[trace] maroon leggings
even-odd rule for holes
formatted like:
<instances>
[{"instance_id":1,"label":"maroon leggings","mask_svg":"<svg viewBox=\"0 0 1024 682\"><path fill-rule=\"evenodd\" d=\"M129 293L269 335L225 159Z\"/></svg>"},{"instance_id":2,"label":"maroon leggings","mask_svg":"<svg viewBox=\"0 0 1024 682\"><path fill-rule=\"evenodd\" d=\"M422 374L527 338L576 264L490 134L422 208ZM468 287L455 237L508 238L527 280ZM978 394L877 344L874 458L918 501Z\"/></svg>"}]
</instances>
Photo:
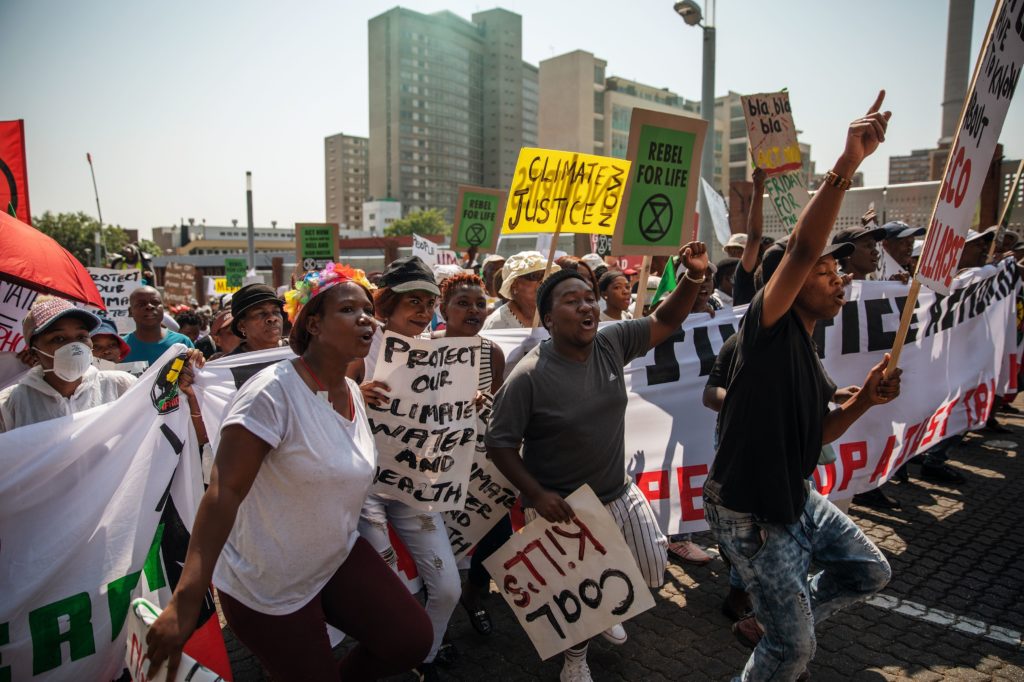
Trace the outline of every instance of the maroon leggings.
<instances>
[{"instance_id":1,"label":"maroon leggings","mask_svg":"<svg viewBox=\"0 0 1024 682\"><path fill-rule=\"evenodd\" d=\"M251 609L224 592L219 592L221 608L232 631L257 657L275 680L327 681L372 680L409 670L423 661L432 646L433 634L431 622L420 604L370 544L360 537L345 561L315 598L297 611L283 616L267 615ZM335 661L325 626L325 621L359 642L341 661Z\"/></svg>"}]
</instances>

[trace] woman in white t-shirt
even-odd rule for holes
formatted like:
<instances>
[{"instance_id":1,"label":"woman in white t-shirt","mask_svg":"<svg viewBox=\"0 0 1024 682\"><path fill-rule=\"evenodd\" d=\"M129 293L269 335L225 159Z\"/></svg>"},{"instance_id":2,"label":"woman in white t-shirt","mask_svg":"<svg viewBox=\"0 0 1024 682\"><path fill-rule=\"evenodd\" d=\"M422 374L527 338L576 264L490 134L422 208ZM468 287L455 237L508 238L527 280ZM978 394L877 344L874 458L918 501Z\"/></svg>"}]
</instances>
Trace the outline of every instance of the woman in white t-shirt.
<instances>
[{"instance_id":1,"label":"woman in white t-shirt","mask_svg":"<svg viewBox=\"0 0 1024 682\"><path fill-rule=\"evenodd\" d=\"M152 674L167 658L172 679L183 645L194 630L202 599L211 580L219 590L221 609L234 634L259 658L275 680L369 680L400 673L421 662L431 648L432 628L426 613L369 543L359 537L357 527L361 509L375 473L376 451L358 386L343 374L349 362L367 355L374 327L373 308L362 272L329 266L323 271L307 275L288 295L287 308L294 325L289 343L299 358L274 364L255 375L236 393L225 418L209 487L200 504L181 578L169 604L146 635ZM340 661L334 661L324 622L341 629L360 643Z\"/></svg>"}]
</instances>

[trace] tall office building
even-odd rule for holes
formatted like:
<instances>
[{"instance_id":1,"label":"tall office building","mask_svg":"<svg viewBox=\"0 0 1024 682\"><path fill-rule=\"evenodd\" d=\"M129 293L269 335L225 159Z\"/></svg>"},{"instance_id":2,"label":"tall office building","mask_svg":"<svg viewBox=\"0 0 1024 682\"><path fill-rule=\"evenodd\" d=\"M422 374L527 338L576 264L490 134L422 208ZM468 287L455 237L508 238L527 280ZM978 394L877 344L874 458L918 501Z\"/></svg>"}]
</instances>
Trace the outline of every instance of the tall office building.
<instances>
[{"instance_id":1,"label":"tall office building","mask_svg":"<svg viewBox=\"0 0 1024 682\"><path fill-rule=\"evenodd\" d=\"M368 138L342 134L325 137L325 212L326 222L339 224L342 234L347 230L362 230L362 205L368 196Z\"/></svg>"},{"instance_id":2,"label":"tall office building","mask_svg":"<svg viewBox=\"0 0 1024 682\"><path fill-rule=\"evenodd\" d=\"M536 128L536 68L522 62L522 20L519 15L499 8L473 14L470 22L448 11L425 14L397 7L369 20L369 195L399 199L405 213L430 208L441 208L450 220L454 213L459 183L502 188L509 186L520 147L534 140Z\"/></svg>"},{"instance_id":3,"label":"tall office building","mask_svg":"<svg viewBox=\"0 0 1024 682\"><path fill-rule=\"evenodd\" d=\"M679 115L699 117L699 103L687 100L668 90L613 76L606 77L607 62L586 51L578 50L540 62L540 120L539 142L541 147L624 158L627 152L629 129L633 108L641 108Z\"/></svg>"}]
</instances>

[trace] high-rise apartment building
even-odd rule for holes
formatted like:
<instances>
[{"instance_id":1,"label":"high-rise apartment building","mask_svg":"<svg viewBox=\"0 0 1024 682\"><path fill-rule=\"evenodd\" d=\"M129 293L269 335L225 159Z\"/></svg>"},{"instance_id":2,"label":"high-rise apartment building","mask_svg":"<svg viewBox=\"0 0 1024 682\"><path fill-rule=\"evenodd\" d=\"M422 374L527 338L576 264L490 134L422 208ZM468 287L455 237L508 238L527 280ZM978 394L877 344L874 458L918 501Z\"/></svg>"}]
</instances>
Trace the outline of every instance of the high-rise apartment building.
<instances>
[{"instance_id":1,"label":"high-rise apartment building","mask_svg":"<svg viewBox=\"0 0 1024 682\"><path fill-rule=\"evenodd\" d=\"M633 108L642 108L679 115L699 116L699 103L687 100L664 88L658 88L622 78L606 76L607 62L586 51L578 50L541 61L539 70L540 78L539 143L541 147L624 158L627 152L629 129Z\"/></svg>"},{"instance_id":2,"label":"high-rise apartment building","mask_svg":"<svg viewBox=\"0 0 1024 682\"><path fill-rule=\"evenodd\" d=\"M519 15L499 8L473 14L470 22L448 11L425 14L397 7L369 20L369 195L398 199L406 213L429 208L442 209L450 220L454 213L459 183L502 188L509 186L520 147L534 142L536 134L537 69L522 61L522 20Z\"/></svg>"},{"instance_id":3,"label":"high-rise apartment building","mask_svg":"<svg viewBox=\"0 0 1024 682\"><path fill-rule=\"evenodd\" d=\"M933 149L914 150L908 155L889 157L889 164L888 184L899 184L932 181L932 170L933 162L932 157L941 150Z\"/></svg>"},{"instance_id":4,"label":"high-rise apartment building","mask_svg":"<svg viewBox=\"0 0 1024 682\"><path fill-rule=\"evenodd\" d=\"M326 222L338 223L343 235L346 230L360 230L362 226L362 205L368 196L368 138L342 134L325 137L325 209Z\"/></svg>"}]
</instances>

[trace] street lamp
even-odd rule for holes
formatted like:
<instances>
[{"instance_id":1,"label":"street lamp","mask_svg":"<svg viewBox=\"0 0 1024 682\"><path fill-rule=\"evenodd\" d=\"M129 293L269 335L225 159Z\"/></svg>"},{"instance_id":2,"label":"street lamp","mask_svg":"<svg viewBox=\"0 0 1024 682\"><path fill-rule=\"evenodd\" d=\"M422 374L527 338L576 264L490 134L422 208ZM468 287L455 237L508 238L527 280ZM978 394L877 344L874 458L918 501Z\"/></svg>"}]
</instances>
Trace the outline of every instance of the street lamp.
<instances>
[{"instance_id":1,"label":"street lamp","mask_svg":"<svg viewBox=\"0 0 1024 682\"><path fill-rule=\"evenodd\" d=\"M714 88L715 72L715 47L714 0L708 0L708 15L705 19L699 4L693 0L680 0L674 4L674 9L688 26L699 26L703 31L702 89L701 110L702 118L709 124L702 154L701 177L713 185L715 135L714 124L715 102ZM711 250L715 249L713 228L707 203L701 191L698 196L699 220L699 229L698 236Z\"/></svg>"}]
</instances>

